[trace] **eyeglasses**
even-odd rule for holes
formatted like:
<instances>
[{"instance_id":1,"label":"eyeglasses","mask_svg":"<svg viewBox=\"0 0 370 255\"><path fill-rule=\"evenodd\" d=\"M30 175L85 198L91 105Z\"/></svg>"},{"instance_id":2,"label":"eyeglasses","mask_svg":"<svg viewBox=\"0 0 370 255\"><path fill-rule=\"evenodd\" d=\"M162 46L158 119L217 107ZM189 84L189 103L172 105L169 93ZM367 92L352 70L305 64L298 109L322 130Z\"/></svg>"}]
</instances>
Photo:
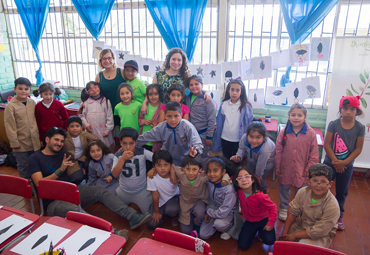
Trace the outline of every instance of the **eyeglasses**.
<instances>
[{"instance_id":1,"label":"eyeglasses","mask_svg":"<svg viewBox=\"0 0 370 255\"><path fill-rule=\"evenodd\" d=\"M252 178L252 176L250 175L244 175L246 176L242 176L235 179L238 181L242 181L244 179L248 180Z\"/></svg>"},{"instance_id":2,"label":"eyeglasses","mask_svg":"<svg viewBox=\"0 0 370 255\"><path fill-rule=\"evenodd\" d=\"M92 92L91 91L99 89L99 85L90 85L90 89L89 87L88 92Z\"/></svg>"},{"instance_id":3,"label":"eyeglasses","mask_svg":"<svg viewBox=\"0 0 370 255\"><path fill-rule=\"evenodd\" d=\"M322 187L328 186L330 182L323 182L325 181L320 182L316 180L310 181L312 180L308 181L312 184L314 184L316 186L324 186Z\"/></svg>"},{"instance_id":4,"label":"eyeglasses","mask_svg":"<svg viewBox=\"0 0 370 255\"><path fill-rule=\"evenodd\" d=\"M112 57L105 57L101 58L102 61L106 61L106 60L110 61L114 58Z\"/></svg>"}]
</instances>

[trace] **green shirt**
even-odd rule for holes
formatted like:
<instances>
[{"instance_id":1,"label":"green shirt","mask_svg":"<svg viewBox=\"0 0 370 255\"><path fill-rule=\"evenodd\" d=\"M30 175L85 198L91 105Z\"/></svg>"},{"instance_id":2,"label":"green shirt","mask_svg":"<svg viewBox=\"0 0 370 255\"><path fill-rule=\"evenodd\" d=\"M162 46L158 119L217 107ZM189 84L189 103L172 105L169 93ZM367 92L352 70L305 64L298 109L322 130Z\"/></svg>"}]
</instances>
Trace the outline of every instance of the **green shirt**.
<instances>
[{"instance_id":1,"label":"green shirt","mask_svg":"<svg viewBox=\"0 0 370 255\"><path fill-rule=\"evenodd\" d=\"M114 110L114 115L118 115L120 118L121 129L124 127L131 127L135 129L139 132L140 130L138 119L141 107L141 103L140 103L136 101L132 101L130 105L123 105L122 102L118 104L117 105Z\"/></svg>"},{"instance_id":2,"label":"green shirt","mask_svg":"<svg viewBox=\"0 0 370 255\"><path fill-rule=\"evenodd\" d=\"M144 117L144 119L149 120L147 119L152 120L154 114L158 108L158 106L154 107L149 103L148 106L148 115L147 113ZM144 134L146 132L151 130L152 129L151 125L144 125L143 128L142 133ZM153 144L153 142L151 142L147 143L148 146L152 146Z\"/></svg>"},{"instance_id":3,"label":"green shirt","mask_svg":"<svg viewBox=\"0 0 370 255\"><path fill-rule=\"evenodd\" d=\"M320 199L315 200L313 197L311 200L313 205L314 204Z\"/></svg>"},{"instance_id":4,"label":"green shirt","mask_svg":"<svg viewBox=\"0 0 370 255\"><path fill-rule=\"evenodd\" d=\"M196 179L191 181L189 179L189 182L193 185L195 183Z\"/></svg>"},{"instance_id":5,"label":"green shirt","mask_svg":"<svg viewBox=\"0 0 370 255\"><path fill-rule=\"evenodd\" d=\"M191 106L193 103L193 101L198 97L193 94L191 97Z\"/></svg>"},{"instance_id":6,"label":"green shirt","mask_svg":"<svg viewBox=\"0 0 370 255\"><path fill-rule=\"evenodd\" d=\"M126 83L130 84L132 87L134 92L133 95L134 100L137 101L142 104L144 100L145 99L144 94L146 94L146 90L145 81L142 80L138 78L133 79L135 80L130 81L126 81Z\"/></svg>"}]
</instances>

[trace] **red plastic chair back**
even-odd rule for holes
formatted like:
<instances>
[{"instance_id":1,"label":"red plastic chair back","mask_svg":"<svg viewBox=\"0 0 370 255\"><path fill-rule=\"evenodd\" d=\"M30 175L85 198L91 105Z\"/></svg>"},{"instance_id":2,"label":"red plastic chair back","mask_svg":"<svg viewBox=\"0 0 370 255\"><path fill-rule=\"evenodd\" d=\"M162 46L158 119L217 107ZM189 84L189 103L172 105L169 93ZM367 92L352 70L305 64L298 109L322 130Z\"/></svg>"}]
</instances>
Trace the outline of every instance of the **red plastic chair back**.
<instances>
[{"instance_id":1,"label":"red plastic chair back","mask_svg":"<svg viewBox=\"0 0 370 255\"><path fill-rule=\"evenodd\" d=\"M48 199L59 200L75 204L79 206L79 210L81 211L80 201L80 197L78 189L76 184L71 183L62 181L55 180L41 179L38 184L38 194L40 202L41 211L41 215L43 215L43 208L42 199Z\"/></svg>"},{"instance_id":2,"label":"red plastic chair back","mask_svg":"<svg viewBox=\"0 0 370 255\"><path fill-rule=\"evenodd\" d=\"M153 235L152 234L152 239L161 242L165 243L185 249L193 251L195 251L195 244L196 238L193 237L185 234L167 229L160 228L156 228ZM207 243L205 243L204 248L204 253L202 254L212 254L210 251L210 245Z\"/></svg>"},{"instance_id":3,"label":"red plastic chair back","mask_svg":"<svg viewBox=\"0 0 370 255\"><path fill-rule=\"evenodd\" d=\"M346 254L333 250L321 247L308 244L301 243L295 242L279 241L274 242L273 255L297 255L295 254L304 255L346 255Z\"/></svg>"},{"instance_id":4,"label":"red plastic chair back","mask_svg":"<svg viewBox=\"0 0 370 255\"><path fill-rule=\"evenodd\" d=\"M28 180L27 179L16 176L4 175L0 175L0 193L4 193L16 195L26 198L30 199L31 209L32 209L32 213L35 213L34 208L32 196L32 190Z\"/></svg>"},{"instance_id":5,"label":"red plastic chair back","mask_svg":"<svg viewBox=\"0 0 370 255\"><path fill-rule=\"evenodd\" d=\"M68 213L67 211L66 219L80 223L86 225L103 230L108 231L113 233L113 229L111 223L105 220L95 216L87 214L81 213L82 212L69 211Z\"/></svg>"}]
</instances>

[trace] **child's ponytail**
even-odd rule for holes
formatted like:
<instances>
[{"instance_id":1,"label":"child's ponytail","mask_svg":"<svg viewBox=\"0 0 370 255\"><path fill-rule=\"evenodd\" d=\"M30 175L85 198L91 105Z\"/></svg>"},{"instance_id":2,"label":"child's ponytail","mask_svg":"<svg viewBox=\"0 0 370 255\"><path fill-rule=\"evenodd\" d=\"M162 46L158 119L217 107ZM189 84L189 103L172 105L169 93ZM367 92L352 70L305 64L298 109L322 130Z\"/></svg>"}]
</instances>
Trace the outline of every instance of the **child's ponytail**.
<instances>
[{"instance_id":1,"label":"child's ponytail","mask_svg":"<svg viewBox=\"0 0 370 255\"><path fill-rule=\"evenodd\" d=\"M289 117L286 124L286 125L284 129L283 138L281 143L284 148L286 143L287 137L287 130L288 126L290 123Z\"/></svg>"}]
</instances>

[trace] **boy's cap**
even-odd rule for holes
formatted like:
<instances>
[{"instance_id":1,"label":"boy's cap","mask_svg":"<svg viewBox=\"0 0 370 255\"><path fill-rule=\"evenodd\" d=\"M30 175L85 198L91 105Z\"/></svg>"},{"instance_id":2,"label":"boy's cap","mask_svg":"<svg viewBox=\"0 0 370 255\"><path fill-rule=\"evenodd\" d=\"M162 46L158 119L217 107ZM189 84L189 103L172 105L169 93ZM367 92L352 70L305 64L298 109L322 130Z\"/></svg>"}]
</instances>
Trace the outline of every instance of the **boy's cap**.
<instances>
[{"instance_id":1,"label":"boy's cap","mask_svg":"<svg viewBox=\"0 0 370 255\"><path fill-rule=\"evenodd\" d=\"M128 67L132 67L136 69L138 72L138 65L136 61L134 60L129 60L125 62L124 67L124 68Z\"/></svg>"},{"instance_id":2,"label":"boy's cap","mask_svg":"<svg viewBox=\"0 0 370 255\"><path fill-rule=\"evenodd\" d=\"M359 100L360 96L342 96L341 101L340 99L340 104L339 109L340 109L344 106L343 103L346 99L347 100L349 101L349 105L347 104L346 106L354 107L360 110L361 110L360 107L360 102Z\"/></svg>"}]
</instances>

